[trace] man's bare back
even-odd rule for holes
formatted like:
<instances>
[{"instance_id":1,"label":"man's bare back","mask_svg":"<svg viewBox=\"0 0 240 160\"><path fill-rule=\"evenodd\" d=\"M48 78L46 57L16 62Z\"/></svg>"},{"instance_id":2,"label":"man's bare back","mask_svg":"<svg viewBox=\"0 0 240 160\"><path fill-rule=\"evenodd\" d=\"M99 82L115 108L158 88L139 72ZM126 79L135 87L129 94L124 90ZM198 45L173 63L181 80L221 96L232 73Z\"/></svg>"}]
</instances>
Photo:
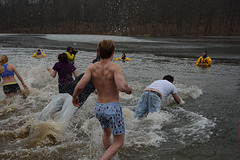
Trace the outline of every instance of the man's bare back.
<instances>
[{"instance_id":1,"label":"man's bare back","mask_svg":"<svg viewBox=\"0 0 240 160\"><path fill-rule=\"evenodd\" d=\"M98 98L97 102L100 103L104 103L119 102L119 94L118 90L122 91L125 86L128 87L127 84L124 79L122 73L122 69L120 65L112 63L112 62L104 60L94 64L89 68L90 70L92 79L98 92Z\"/></svg>"},{"instance_id":2,"label":"man's bare back","mask_svg":"<svg viewBox=\"0 0 240 160\"><path fill-rule=\"evenodd\" d=\"M100 61L100 62L93 64L90 68L91 76L96 88L98 92L98 98L97 102L100 103L104 103L119 102L119 97L117 87L114 80L114 71L118 70L119 68L119 66L111 62L107 61Z\"/></svg>"},{"instance_id":3,"label":"man's bare back","mask_svg":"<svg viewBox=\"0 0 240 160\"><path fill-rule=\"evenodd\" d=\"M102 59L101 61L94 64L89 65L83 77L76 87L76 91L74 95L73 93L73 98L77 97L78 94L83 90L86 85L90 80L92 78L94 84L97 90L98 94L98 98L97 102L100 103L104 103L119 102L119 91L128 93L129 95L132 91L132 88L128 86L128 85L123 76L121 66L117 64L115 64L111 62L112 58L108 58L110 59Z\"/></svg>"}]
</instances>

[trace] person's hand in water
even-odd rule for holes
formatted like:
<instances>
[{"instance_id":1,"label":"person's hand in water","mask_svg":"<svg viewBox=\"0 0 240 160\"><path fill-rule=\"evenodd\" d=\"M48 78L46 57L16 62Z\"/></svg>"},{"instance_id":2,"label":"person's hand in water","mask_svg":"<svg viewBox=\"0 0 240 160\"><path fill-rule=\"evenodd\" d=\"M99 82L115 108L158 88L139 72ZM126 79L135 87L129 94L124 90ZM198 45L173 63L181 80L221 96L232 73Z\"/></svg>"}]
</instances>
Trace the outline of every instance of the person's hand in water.
<instances>
[{"instance_id":1,"label":"person's hand in water","mask_svg":"<svg viewBox=\"0 0 240 160\"><path fill-rule=\"evenodd\" d=\"M74 97L72 98L72 102L75 107L80 107L79 104L79 99L77 95L76 97Z\"/></svg>"},{"instance_id":2,"label":"person's hand in water","mask_svg":"<svg viewBox=\"0 0 240 160\"><path fill-rule=\"evenodd\" d=\"M27 90L28 90L28 87L24 84L26 83L22 84L24 89Z\"/></svg>"},{"instance_id":3,"label":"person's hand in water","mask_svg":"<svg viewBox=\"0 0 240 160\"><path fill-rule=\"evenodd\" d=\"M129 87L129 91L125 92L127 94L131 94L132 92L132 87Z\"/></svg>"}]
</instances>

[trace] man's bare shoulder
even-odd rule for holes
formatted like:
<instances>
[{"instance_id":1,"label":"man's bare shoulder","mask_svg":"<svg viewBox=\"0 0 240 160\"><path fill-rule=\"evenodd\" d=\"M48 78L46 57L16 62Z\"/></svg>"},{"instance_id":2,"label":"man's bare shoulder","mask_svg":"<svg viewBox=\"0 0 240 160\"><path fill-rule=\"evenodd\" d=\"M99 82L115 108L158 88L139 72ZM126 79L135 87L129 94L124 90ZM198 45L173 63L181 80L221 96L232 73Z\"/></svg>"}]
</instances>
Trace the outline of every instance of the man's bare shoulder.
<instances>
[{"instance_id":1,"label":"man's bare shoulder","mask_svg":"<svg viewBox=\"0 0 240 160\"><path fill-rule=\"evenodd\" d=\"M116 69L121 69L122 68L120 64L118 64L111 62L111 68Z\"/></svg>"},{"instance_id":2,"label":"man's bare shoulder","mask_svg":"<svg viewBox=\"0 0 240 160\"><path fill-rule=\"evenodd\" d=\"M111 70L120 69L121 69L121 65L111 62L109 63L103 63L105 62L101 63L101 61L99 62L97 62L91 65L89 65L89 68L94 69L100 68L104 68L107 69L107 68Z\"/></svg>"},{"instance_id":3,"label":"man's bare shoulder","mask_svg":"<svg viewBox=\"0 0 240 160\"><path fill-rule=\"evenodd\" d=\"M97 66L94 64L90 64L87 69L91 70L95 68Z\"/></svg>"}]
</instances>

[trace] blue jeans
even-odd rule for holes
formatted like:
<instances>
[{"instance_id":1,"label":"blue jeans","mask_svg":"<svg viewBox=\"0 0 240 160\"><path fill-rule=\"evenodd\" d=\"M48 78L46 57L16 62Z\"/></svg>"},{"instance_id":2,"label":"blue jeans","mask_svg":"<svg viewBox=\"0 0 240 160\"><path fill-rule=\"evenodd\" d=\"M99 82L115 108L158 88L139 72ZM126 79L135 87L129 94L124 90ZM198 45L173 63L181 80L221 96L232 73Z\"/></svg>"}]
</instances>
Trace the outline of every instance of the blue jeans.
<instances>
[{"instance_id":1,"label":"blue jeans","mask_svg":"<svg viewBox=\"0 0 240 160\"><path fill-rule=\"evenodd\" d=\"M145 114L156 112L160 111L161 107L161 103L162 101L160 97L155 94L157 93L149 92L144 92L141 96L138 102L137 106L135 110L135 116L136 118L141 117Z\"/></svg>"}]
</instances>

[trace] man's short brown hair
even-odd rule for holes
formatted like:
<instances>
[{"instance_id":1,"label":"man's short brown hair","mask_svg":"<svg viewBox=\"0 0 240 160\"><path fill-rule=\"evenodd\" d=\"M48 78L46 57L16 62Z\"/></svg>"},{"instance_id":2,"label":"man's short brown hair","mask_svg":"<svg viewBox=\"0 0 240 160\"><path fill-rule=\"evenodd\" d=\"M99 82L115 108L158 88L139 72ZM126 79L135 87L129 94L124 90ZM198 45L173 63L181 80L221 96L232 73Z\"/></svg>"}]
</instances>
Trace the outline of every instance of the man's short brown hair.
<instances>
[{"instance_id":1,"label":"man's short brown hair","mask_svg":"<svg viewBox=\"0 0 240 160\"><path fill-rule=\"evenodd\" d=\"M100 55L101 59L105 59L110 58L115 49L114 41L112 40L102 40L102 41L98 43L98 48L100 52Z\"/></svg>"}]
</instances>

